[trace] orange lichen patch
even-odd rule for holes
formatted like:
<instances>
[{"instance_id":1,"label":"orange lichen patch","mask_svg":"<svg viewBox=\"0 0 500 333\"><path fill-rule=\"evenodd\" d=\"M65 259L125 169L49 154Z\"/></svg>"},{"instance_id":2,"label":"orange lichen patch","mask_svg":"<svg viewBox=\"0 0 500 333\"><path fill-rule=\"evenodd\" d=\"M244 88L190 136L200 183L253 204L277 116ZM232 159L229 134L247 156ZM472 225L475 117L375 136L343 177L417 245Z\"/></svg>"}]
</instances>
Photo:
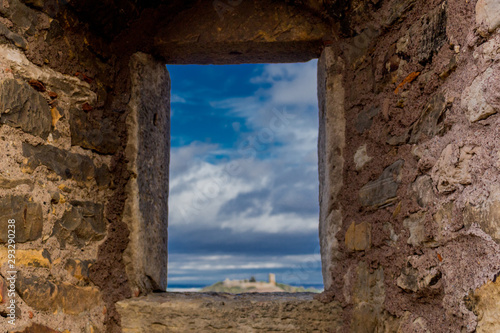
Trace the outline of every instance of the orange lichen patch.
<instances>
[{"instance_id":1,"label":"orange lichen patch","mask_svg":"<svg viewBox=\"0 0 500 333\"><path fill-rule=\"evenodd\" d=\"M52 108L51 109L52 122L52 126L54 129L56 125L60 118L61 120L62 116L56 107L54 107Z\"/></svg>"},{"instance_id":2,"label":"orange lichen patch","mask_svg":"<svg viewBox=\"0 0 500 333\"><path fill-rule=\"evenodd\" d=\"M405 84L413 82L421 73L422 72L412 72L398 85L394 92L396 94L398 94L399 91Z\"/></svg>"}]
</instances>

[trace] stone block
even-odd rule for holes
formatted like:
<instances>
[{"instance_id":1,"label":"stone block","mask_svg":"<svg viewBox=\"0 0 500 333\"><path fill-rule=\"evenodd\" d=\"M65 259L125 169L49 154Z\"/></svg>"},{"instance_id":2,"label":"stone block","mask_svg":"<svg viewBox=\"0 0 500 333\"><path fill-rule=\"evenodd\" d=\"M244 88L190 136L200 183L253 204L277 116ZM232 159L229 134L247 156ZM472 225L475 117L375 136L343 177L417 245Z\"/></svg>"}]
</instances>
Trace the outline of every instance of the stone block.
<instances>
[{"instance_id":1,"label":"stone block","mask_svg":"<svg viewBox=\"0 0 500 333\"><path fill-rule=\"evenodd\" d=\"M421 115L412 127L409 143L414 144L425 139L430 139L439 134L443 133L445 129L444 124L444 116L446 111L449 107L444 95L440 93L438 93L431 98L424 108Z\"/></svg>"},{"instance_id":2,"label":"stone block","mask_svg":"<svg viewBox=\"0 0 500 333\"><path fill-rule=\"evenodd\" d=\"M106 235L106 225L103 213L103 205L91 202L70 201L71 207L67 210L65 212L60 220L55 223L53 230L53 235L55 235L59 242L61 247L65 248L66 244L71 244L78 247L84 247L90 242L102 240Z\"/></svg>"},{"instance_id":3,"label":"stone block","mask_svg":"<svg viewBox=\"0 0 500 333\"><path fill-rule=\"evenodd\" d=\"M88 281L89 277L89 269L93 262L88 260L68 259L64 267L72 276L80 280Z\"/></svg>"},{"instance_id":4,"label":"stone block","mask_svg":"<svg viewBox=\"0 0 500 333\"><path fill-rule=\"evenodd\" d=\"M43 217L42 208L40 204L31 201L22 196L9 195L0 199L0 243L4 243L8 241L8 220L13 219L16 221L15 226L15 239L16 243L21 243L35 240L41 237L43 226Z\"/></svg>"},{"instance_id":5,"label":"stone block","mask_svg":"<svg viewBox=\"0 0 500 333\"><path fill-rule=\"evenodd\" d=\"M26 83L20 80L12 79L7 79L0 82L0 123L8 125L12 127L19 128L25 132L46 139L50 133L51 125L51 113L48 104L41 94L36 91Z\"/></svg>"},{"instance_id":6,"label":"stone block","mask_svg":"<svg viewBox=\"0 0 500 333\"><path fill-rule=\"evenodd\" d=\"M49 169L64 179L73 179L80 182L86 182L95 178L95 165L89 157L82 155L73 153L48 145L33 146L23 142L23 155L28 158L27 162L24 167L27 172L33 172L39 165L44 165Z\"/></svg>"},{"instance_id":7,"label":"stone block","mask_svg":"<svg viewBox=\"0 0 500 333\"><path fill-rule=\"evenodd\" d=\"M24 250L16 249L16 266L39 267L50 268L51 265L50 256L47 250ZM8 263L8 249L5 247L0 247L0 267L7 263Z\"/></svg>"},{"instance_id":8,"label":"stone block","mask_svg":"<svg viewBox=\"0 0 500 333\"><path fill-rule=\"evenodd\" d=\"M92 118L92 113L87 113L78 108L73 108L70 112L70 121L71 139L72 145L79 146L105 154L114 154L121 143L114 125L110 119L98 120Z\"/></svg>"},{"instance_id":9,"label":"stone block","mask_svg":"<svg viewBox=\"0 0 500 333\"><path fill-rule=\"evenodd\" d=\"M497 0L478 0L476 4L476 22L480 27L489 32L492 32L497 29L500 25L500 2Z\"/></svg>"},{"instance_id":10,"label":"stone block","mask_svg":"<svg viewBox=\"0 0 500 333\"><path fill-rule=\"evenodd\" d=\"M345 242L346 246L349 251L363 251L368 249L371 245L371 223L363 222L359 224L352 222L345 235Z\"/></svg>"},{"instance_id":11,"label":"stone block","mask_svg":"<svg viewBox=\"0 0 500 333\"><path fill-rule=\"evenodd\" d=\"M16 281L16 289L20 296L26 304L35 309L40 311L53 312L60 310L65 314L76 315L84 313L96 307L101 305L100 291L94 287L80 287L65 282L53 281L37 277L26 277L18 272L18 277Z\"/></svg>"},{"instance_id":12,"label":"stone block","mask_svg":"<svg viewBox=\"0 0 500 333\"><path fill-rule=\"evenodd\" d=\"M488 118L490 116L497 113L500 109L500 66L487 68L482 74L475 78L471 85L463 90L461 97L461 105L468 119L471 123Z\"/></svg>"},{"instance_id":13,"label":"stone block","mask_svg":"<svg viewBox=\"0 0 500 333\"><path fill-rule=\"evenodd\" d=\"M480 333L500 332L500 321L497 319L500 318L500 279L497 278L495 281L489 281L475 290L470 292L469 296L465 299L469 309L477 315L478 323L475 332Z\"/></svg>"},{"instance_id":14,"label":"stone block","mask_svg":"<svg viewBox=\"0 0 500 333\"><path fill-rule=\"evenodd\" d=\"M426 232L425 221L425 213L419 212L411 215L403 221L403 225L408 228L410 233L410 237L408 238L407 243L412 245L416 247L425 244L423 243L430 240Z\"/></svg>"},{"instance_id":15,"label":"stone block","mask_svg":"<svg viewBox=\"0 0 500 333\"><path fill-rule=\"evenodd\" d=\"M421 19L421 31L422 33L418 50L417 58L420 63L424 64L431 61L434 54L438 52L440 48L444 45L447 39L446 31L447 21L447 2L444 1L428 14Z\"/></svg>"},{"instance_id":16,"label":"stone block","mask_svg":"<svg viewBox=\"0 0 500 333\"><path fill-rule=\"evenodd\" d=\"M374 107L370 107L372 108L365 109L360 112L359 113L357 118L356 127L357 130L360 134L371 127L373 120L374 117L380 112L380 108Z\"/></svg>"},{"instance_id":17,"label":"stone block","mask_svg":"<svg viewBox=\"0 0 500 333\"><path fill-rule=\"evenodd\" d=\"M472 177L469 171L469 165L471 160L475 153L474 147L469 146L459 147L453 144L449 144L442 152L438 160L432 170L432 180L437 184L437 188L440 193L447 193L452 192L459 188L460 185L467 185L472 183Z\"/></svg>"},{"instance_id":18,"label":"stone block","mask_svg":"<svg viewBox=\"0 0 500 333\"><path fill-rule=\"evenodd\" d=\"M389 205L395 202L397 198L397 192L401 179L401 170L404 164L404 160L398 160L384 170L377 180L369 182L360 189L359 194L359 199L362 205L368 207L380 207Z\"/></svg>"},{"instance_id":19,"label":"stone block","mask_svg":"<svg viewBox=\"0 0 500 333\"><path fill-rule=\"evenodd\" d=\"M418 205L424 208L428 207L435 202L437 196L435 195L431 177L427 175L424 175L417 178L411 185L411 189L417 201Z\"/></svg>"},{"instance_id":20,"label":"stone block","mask_svg":"<svg viewBox=\"0 0 500 333\"><path fill-rule=\"evenodd\" d=\"M356 170L361 170L366 164L372 160L372 157L368 156L367 151L367 146L365 143L364 145L360 146L356 152L354 156L354 161Z\"/></svg>"},{"instance_id":21,"label":"stone block","mask_svg":"<svg viewBox=\"0 0 500 333\"><path fill-rule=\"evenodd\" d=\"M130 112L127 119L128 142L126 149L126 155L129 161L128 170L132 175L126 187L127 197L124 210L123 219L130 231L128 246L123 255L124 262L129 280L133 287L145 292L153 290L166 290L168 253L167 241L168 235L168 186L170 150L170 77L164 63L146 54L138 53L132 56L129 66L131 71L132 89L132 96L129 104Z\"/></svg>"},{"instance_id":22,"label":"stone block","mask_svg":"<svg viewBox=\"0 0 500 333\"><path fill-rule=\"evenodd\" d=\"M3 189L12 189L22 185L27 185L31 187L31 189L33 188L34 184L32 180L30 179L11 179L4 177L0 175L0 188Z\"/></svg>"},{"instance_id":23,"label":"stone block","mask_svg":"<svg viewBox=\"0 0 500 333\"><path fill-rule=\"evenodd\" d=\"M488 234L498 243L500 243L500 201L490 201L477 206L469 204L465 207L463 216L464 218L464 223L466 227L470 227L473 224L478 224L482 230Z\"/></svg>"}]
</instances>

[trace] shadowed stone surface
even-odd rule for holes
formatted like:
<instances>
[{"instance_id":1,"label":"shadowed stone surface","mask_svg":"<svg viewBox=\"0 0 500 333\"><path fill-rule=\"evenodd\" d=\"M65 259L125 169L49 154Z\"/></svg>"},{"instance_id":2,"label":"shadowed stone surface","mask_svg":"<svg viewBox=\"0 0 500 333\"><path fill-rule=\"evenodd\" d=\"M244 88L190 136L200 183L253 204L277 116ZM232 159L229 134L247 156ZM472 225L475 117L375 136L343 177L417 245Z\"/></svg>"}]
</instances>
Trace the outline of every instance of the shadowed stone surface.
<instances>
[{"instance_id":1,"label":"shadowed stone surface","mask_svg":"<svg viewBox=\"0 0 500 333\"><path fill-rule=\"evenodd\" d=\"M61 220L57 221L52 232L57 238L63 249L67 243L80 247L83 247L92 241L102 240L106 234L106 224L103 217L103 205L91 202L87 202L71 201L71 208L64 213Z\"/></svg>"},{"instance_id":2,"label":"shadowed stone surface","mask_svg":"<svg viewBox=\"0 0 500 333\"><path fill-rule=\"evenodd\" d=\"M111 154L115 153L118 147L119 141L116 130L110 119L99 120L93 119L92 115L76 108L74 108L71 113L70 121L71 135L71 139L72 145L77 145L87 149L91 149L104 154Z\"/></svg>"},{"instance_id":3,"label":"shadowed stone surface","mask_svg":"<svg viewBox=\"0 0 500 333\"><path fill-rule=\"evenodd\" d=\"M37 92L26 83L20 80L10 79L6 79L0 83L0 122L13 127L22 129L23 131L46 139L51 129L51 114L50 109L45 99Z\"/></svg>"},{"instance_id":4,"label":"shadowed stone surface","mask_svg":"<svg viewBox=\"0 0 500 333\"><path fill-rule=\"evenodd\" d=\"M16 282L16 289L20 296L27 304L35 309L42 311L49 311L53 312L59 309L67 314L76 315L83 313L101 304L100 299L100 294L98 289L94 287L80 287L64 282L59 282L47 280L42 278L34 277L28 278L19 273Z\"/></svg>"},{"instance_id":5,"label":"shadowed stone surface","mask_svg":"<svg viewBox=\"0 0 500 333\"><path fill-rule=\"evenodd\" d=\"M43 217L42 208L40 204L30 201L22 196L8 196L0 199L0 243L8 242L8 220L13 219L16 221L15 226L15 239L16 243L20 243L35 240L41 237L43 225Z\"/></svg>"},{"instance_id":6,"label":"shadowed stone surface","mask_svg":"<svg viewBox=\"0 0 500 333\"><path fill-rule=\"evenodd\" d=\"M23 155L28 158L26 165L29 171L33 171L40 165L44 165L51 170L64 179L73 179L77 181L85 182L94 178L95 176L95 167L91 159L87 156L76 154L51 146L33 146L23 142Z\"/></svg>"},{"instance_id":7,"label":"shadowed stone surface","mask_svg":"<svg viewBox=\"0 0 500 333\"><path fill-rule=\"evenodd\" d=\"M170 147L170 79L169 74L164 64L155 60L149 55L138 53L132 57L130 64L132 87L132 96L129 105L130 113L127 119L128 139L126 154L129 160L128 168L132 175L127 185L126 189L128 196L125 204L123 220L127 223L130 231L128 246L123 255L124 261L129 279L134 287L143 292L154 290L166 291L168 254L167 242L168 234L168 186Z\"/></svg>"},{"instance_id":8,"label":"shadowed stone surface","mask_svg":"<svg viewBox=\"0 0 500 333\"><path fill-rule=\"evenodd\" d=\"M362 205L370 207L378 207L393 203L396 198L401 176L401 171L404 161L402 160L398 160L384 170L377 180L370 182L361 188L359 192L359 198Z\"/></svg>"},{"instance_id":9,"label":"shadowed stone surface","mask_svg":"<svg viewBox=\"0 0 500 333\"><path fill-rule=\"evenodd\" d=\"M323 52L318 63L318 92L319 114L318 157L319 197L320 212L319 223L319 233L321 252L323 282L326 290L332 286L332 281L331 271L334 266L338 253L339 243L336 236L342 225L342 216L341 211L338 207L338 195L343 185L342 173L344 166L343 152L345 147L345 126L346 122L344 106L345 95L343 81L344 62L340 56L336 54L333 48L327 47Z\"/></svg>"},{"instance_id":10,"label":"shadowed stone surface","mask_svg":"<svg viewBox=\"0 0 500 333\"><path fill-rule=\"evenodd\" d=\"M325 304L313 299L314 294L306 293L288 294L284 293L244 294L237 295L229 294L178 293L165 293L161 294L152 294L145 297L126 300L116 303L122 318L123 333L198 332L314 332L327 332L341 326L342 320L340 314L342 309L337 301Z\"/></svg>"}]
</instances>

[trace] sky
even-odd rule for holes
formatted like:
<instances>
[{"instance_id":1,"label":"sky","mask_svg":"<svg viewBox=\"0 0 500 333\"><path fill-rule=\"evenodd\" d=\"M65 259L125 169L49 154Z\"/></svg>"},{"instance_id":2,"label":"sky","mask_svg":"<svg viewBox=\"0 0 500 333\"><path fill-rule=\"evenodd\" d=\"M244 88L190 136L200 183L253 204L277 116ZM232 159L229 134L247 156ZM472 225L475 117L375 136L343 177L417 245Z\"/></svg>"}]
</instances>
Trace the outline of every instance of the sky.
<instances>
[{"instance_id":1,"label":"sky","mask_svg":"<svg viewBox=\"0 0 500 333\"><path fill-rule=\"evenodd\" d=\"M306 63L284 64L206 65L167 65L171 78L171 136L169 222L169 287L190 285L195 286L207 285L226 279L247 279L253 276L260 280L267 280L268 273L275 273L278 282L309 286L322 284L318 234L318 186L317 163L318 109L317 103L316 59Z\"/></svg>"}]
</instances>

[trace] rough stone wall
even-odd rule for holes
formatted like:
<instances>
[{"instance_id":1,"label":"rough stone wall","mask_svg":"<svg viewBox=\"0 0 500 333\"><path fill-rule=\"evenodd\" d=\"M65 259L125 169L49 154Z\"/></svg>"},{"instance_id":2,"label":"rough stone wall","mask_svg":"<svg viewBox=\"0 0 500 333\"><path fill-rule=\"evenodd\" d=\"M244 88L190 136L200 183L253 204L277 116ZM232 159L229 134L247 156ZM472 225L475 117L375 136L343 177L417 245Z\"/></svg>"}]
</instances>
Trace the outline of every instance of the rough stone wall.
<instances>
[{"instance_id":1,"label":"rough stone wall","mask_svg":"<svg viewBox=\"0 0 500 333\"><path fill-rule=\"evenodd\" d=\"M124 183L128 176L124 169L123 152L126 143L125 120L127 98L122 99L119 91L126 92L127 83L120 85L115 82L120 64L110 55L104 42L91 33L84 23L61 3L33 1L3 0L0 4L0 252L0 332L98 332L111 331L117 331L119 319L114 308L115 300L132 295L122 263L120 246L127 245L127 228L120 227L123 208ZM8 293L10 272L7 242L7 223L9 219L16 219L16 267L18 272L15 286L17 306L16 326L8 324Z\"/></svg>"},{"instance_id":2,"label":"rough stone wall","mask_svg":"<svg viewBox=\"0 0 500 333\"><path fill-rule=\"evenodd\" d=\"M327 78L327 96L345 91L344 109L328 115L325 119L346 116L345 149L341 151L344 167L341 192L320 193L323 259L329 265L325 283L329 288L328 295L342 304L346 332L496 332L500 330L497 275L500 271L499 218L500 143L499 138L500 112L500 67L499 2L494 0L466 1L433 1L393 0L389 1L354 1L339 23L339 38L332 51L325 51L320 62L320 72L331 63L338 69ZM342 84L334 84L340 66L344 66ZM320 171L321 163L323 117L320 126ZM326 147L326 158L337 147L336 143ZM328 160L327 167L333 170L342 164ZM334 204L325 209L325 198ZM328 170L320 172L320 183Z\"/></svg>"}]
</instances>

